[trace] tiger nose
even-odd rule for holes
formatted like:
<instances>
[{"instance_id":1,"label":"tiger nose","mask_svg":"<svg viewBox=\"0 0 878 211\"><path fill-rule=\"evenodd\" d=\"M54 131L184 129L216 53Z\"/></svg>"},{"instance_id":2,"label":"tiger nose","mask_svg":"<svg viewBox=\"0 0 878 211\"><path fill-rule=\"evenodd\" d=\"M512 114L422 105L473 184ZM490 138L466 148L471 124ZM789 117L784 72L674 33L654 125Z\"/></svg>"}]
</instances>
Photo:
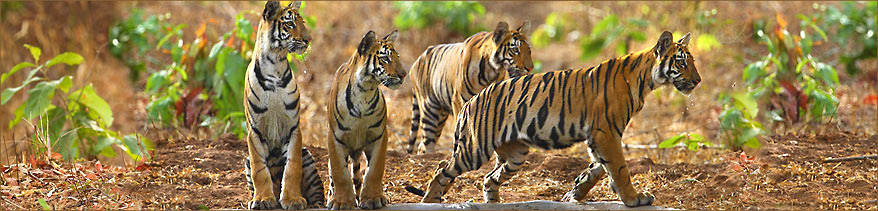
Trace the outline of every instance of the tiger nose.
<instances>
[{"instance_id":1,"label":"tiger nose","mask_svg":"<svg viewBox=\"0 0 878 211\"><path fill-rule=\"evenodd\" d=\"M303 35L303 39L302 39L305 44L309 44L312 38L310 35L311 34L307 34L307 33Z\"/></svg>"},{"instance_id":2,"label":"tiger nose","mask_svg":"<svg viewBox=\"0 0 878 211\"><path fill-rule=\"evenodd\" d=\"M398 75L400 79L402 79L408 74L404 71L402 71L397 74Z\"/></svg>"}]
</instances>

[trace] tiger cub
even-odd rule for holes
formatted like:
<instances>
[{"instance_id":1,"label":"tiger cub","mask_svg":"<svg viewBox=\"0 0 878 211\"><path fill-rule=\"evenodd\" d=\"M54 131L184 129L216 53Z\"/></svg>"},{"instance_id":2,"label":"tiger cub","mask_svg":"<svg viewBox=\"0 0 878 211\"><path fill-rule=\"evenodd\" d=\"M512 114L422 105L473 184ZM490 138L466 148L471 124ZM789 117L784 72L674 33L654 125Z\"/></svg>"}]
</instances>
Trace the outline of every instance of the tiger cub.
<instances>
[{"instance_id":1,"label":"tiger cub","mask_svg":"<svg viewBox=\"0 0 878 211\"><path fill-rule=\"evenodd\" d=\"M389 203L383 192L383 179L387 146L386 117L386 108L384 98L378 86L383 85L391 89L398 89L406 73L401 64L397 53L393 45L399 34L395 30L379 40L373 31L369 31L362 39L352 57L337 70L334 83L329 94L330 99L327 108L329 115L329 131L327 138L331 187L328 209L350 209L357 205L357 195L359 200L358 207L364 209L378 209ZM358 160L365 153L368 167L362 189L354 190L360 180ZM353 181L347 165L350 161L354 163Z\"/></svg>"},{"instance_id":2,"label":"tiger cub","mask_svg":"<svg viewBox=\"0 0 878 211\"><path fill-rule=\"evenodd\" d=\"M609 173L612 188L627 207L650 205L655 199L652 194L636 191L632 184L621 144L622 135L630 119L642 109L645 97L657 86L672 85L678 90L687 94L693 90L701 80L694 63L694 58L688 50L689 33L674 43L672 33L665 31L653 47L616 58L608 60L595 67L548 72L509 79L491 85L469 100L462 108L456 122L454 152L449 160L440 163L421 202L436 203L448 191L457 176L478 168L489 160L492 154L497 156L497 161L492 171L484 177L483 192L485 202L499 202L499 187L520 169L530 148L551 149L563 149L580 142L586 142L592 163L576 178L574 188L562 198L566 201L581 201L595 184ZM407 186L408 190L424 194Z\"/></svg>"},{"instance_id":3,"label":"tiger cub","mask_svg":"<svg viewBox=\"0 0 878 211\"><path fill-rule=\"evenodd\" d=\"M324 201L323 184L318 175L311 154L303 147L299 130L299 94L297 85L287 60L287 54L291 52L302 53L308 46L311 38L303 20L299 13L301 2L294 2L285 7L281 7L278 1L271 1L266 3L259 25L252 57L245 76L245 94L244 105L247 128L248 157L244 159L245 174L253 196L249 204L249 209L303 209L307 207L321 207Z\"/></svg>"},{"instance_id":4,"label":"tiger cub","mask_svg":"<svg viewBox=\"0 0 878 211\"><path fill-rule=\"evenodd\" d=\"M454 119L462 104L490 84L508 78L528 74L534 67L526 34L531 24L526 21L516 29L510 29L507 23L501 21L492 32L481 32L471 36L461 43L443 44L428 47L413 64L410 71L413 91L411 130L408 142L408 153L414 153L417 146L416 140L421 139L424 147L417 152L434 152L435 145L449 115Z\"/></svg>"}]
</instances>

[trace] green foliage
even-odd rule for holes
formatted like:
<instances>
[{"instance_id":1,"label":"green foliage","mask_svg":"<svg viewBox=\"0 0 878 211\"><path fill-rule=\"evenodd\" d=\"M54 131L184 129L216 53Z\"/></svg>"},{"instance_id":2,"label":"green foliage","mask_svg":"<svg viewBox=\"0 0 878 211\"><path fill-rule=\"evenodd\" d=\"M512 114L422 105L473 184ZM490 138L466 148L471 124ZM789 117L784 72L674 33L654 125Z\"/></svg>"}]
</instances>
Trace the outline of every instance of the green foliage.
<instances>
[{"instance_id":1,"label":"green foliage","mask_svg":"<svg viewBox=\"0 0 878 211\"><path fill-rule=\"evenodd\" d=\"M394 17L394 25L402 30L406 30L412 28L416 28L420 29L435 23L444 23L446 27L451 29L456 32L465 35L470 35L479 31L483 31L483 27L475 23L475 19L485 16L485 8L479 2L461 1L399 1L394 3L394 7L398 9L399 13Z\"/></svg>"},{"instance_id":2,"label":"green foliage","mask_svg":"<svg viewBox=\"0 0 878 211\"><path fill-rule=\"evenodd\" d=\"M133 81L137 81L147 68L147 64L158 62L146 52L153 48L150 38L160 37L163 30L170 27L170 24L165 21L171 17L169 13L162 15L154 15L144 18L143 10L137 7L132 7L129 17L114 24L109 28L110 52L113 56L125 62L131 71L128 78Z\"/></svg>"},{"instance_id":3,"label":"green foliage","mask_svg":"<svg viewBox=\"0 0 878 211\"><path fill-rule=\"evenodd\" d=\"M825 63L821 62L815 57L811 56L813 43L826 40L826 36L822 29L813 24L803 23L802 30L798 35L793 35L786 30L786 21L778 16L778 28L770 35L762 31L756 31L761 43L768 48L769 53L760 60L747 65L741 79L747 84L756 99L777 98L782 93L790 95L803 102L786 102L782 103L795 109L787 113L785 119L795 122L802 118L808 121L821 121L826 117L832 117L836 115L838 101L834 94L834 88L840 83L835 68ZM776 108L770 117L780 116L781 108ZM821 36L810 35L812 30Z\"/></svg>"},{"instance_id":4,"label":"green foliage","mask_svg":"<svg viewBox=\"0 0 878 211\"><path fill-rule=\"evenodd\" d=\"M145 53L161 55L158 59L169 62L165 63L157 62L161 69L154 70L147 67L148 76L144 90L149 96L146 108L149 121L163 127L212 127L218 133L232 132L242 139L246 133L246 126L243 107L245 75L255 41L254 32L256 25L244 17L246 13L235 15L235 28L219 37L210 37L205 32L209 23L200 23L194 33L194 39L188 41L184 37L186 26L182 24L172 27L167 22L171 16L156 20L154 24L166 26L157 33L147 34L138 40L145 40ZM302 61L306 55L289 54L288 60L294 73L298 71L293 59ZM303 15L308 25L314 27L313 16ZM124 56L123 60L137 59Z\"/></svg>"},{"instance_id":5,"label":"green foliage","mask_svg":"<svg viewBox=\"0 0 878 211\"><path fill-rule=\"evenodd\" d=\"M750 93L736 93L730 94L720 93L719 100L723 107L723 111L720 113L719 118L721 125L721 134L727 141L728 145L733 149L738 149L743 146L746 146L755 149L761 147L758 137L765 133L764 129L761 124L755 120L759 111L756 100Z\"/></svg>"},{"instance_id":6,"label":"green foliage","mask_svg":"<svg viewBox=\"0 0 878 211\"><path fill-rule=\"evenodd\" d=\"M545 17L545 23L540 26L531 34L530 38L532 43L535 48L541 48L547 46L551 42L556 42L561 40L567 32L573 28L573 25L565 15L555 12L553 12Z\"/></svg>"},{"instance_id":7,"label":"green foliage","mask_svg":"<svg viewBox=\"0 0 878 211\"><path fill-rule=\"evenodd\" d=\"M712 146L712 143L706 140L703 136L696 133L682 133L678 135L661 142L658 146L660 148L670 148L675 146L680 143L682 143L691 151L696 151L700 143L707 146Z\"/></svg>"},{"instance_id":8,"label":"green foliage","mask_svg":"<svg viewBox=\"0 0 878 211\"><path fill-rule=\"evenodd\" d=\"M624 20L624 22L614 15L609 15L593 27L590 34L582 39L580 44L581 54L580 59L585 61L595 57L612 43L616 42L616 51L618 55L623 55L628 53L632 41L639 42L646 41L645 30L649 24L646 20L631 18Z\"/></svg>"},{"instance_id":9,"label":"green foliage","mask_svg":"<svg viewBox=\"0 0 878 211\"><path fill-rule=\"evenodd\" d=\"M799 15L803 25L807 25L813 28L822 28L829 32L829 39L838 44L843 48L838 61L844 65L847 73L853 75L861 72L856 65L857 61L865 59L875 58L878 53L878 40L875 35L878 31L878 19L876 19L876 13L878 13L878 2L873 1L865 2L855 2L847 1L845 2L840 2L841 9L831 5L830 6L814 4L815 9L819 11L814 17L808 17Z\"/></svg>"},{"instance_id":10,"label":"green foliage","mask_svg":"<svg viewBox=\"0 0 878 211\"><path fill-rule=\"evenodd\" d=\"M40 62L41 48L25 45L30 51L35 63L23 62L16 65L8 72L2 75L1 83L5 83L5 79L16 72L25 68L31 68L21 85L3 90L0 104L5 104L19 91L36 82L37 84L27 90L27 100L14 111L15 116L9 124L10 129L24 120L34 128L33 145L38 152L53 152L60 153L65 160L71 161L80 158L80 152L86 152L87 156L102 155L110 157L115 156L112 145L121 144L122 148L136 161L141 161L149 158L149 152L155 148L150 141L142 138L121 142L122 136L118 133L109 129L113 122L113 113L106 101L96 93L91 84L71 91L73 87L72 76L65 76L59 79L53 80L36 76L38 72L46 76L46 70L58 64L65 64L69 66L79 65L84 59L79 54L67 52L58 55L39 66L33 65ZM57 94L61 95L59 100L54 100ZM38 120L35 126L31 120Z\"/></svg>"},{"instance_id":11,"label":"green foliage","mask_svg":"<svg viewBox=\"0 0 878 211\"><path fill-rule=\"evenodd\" d=\"M805 122L821 122L828 117L836 117L838 101L833 92L839 81L835 68L819 60L811 54L814 43L828 40L823 29L810 21L802 21L801 30L796 36L787 30L787 21L778 14L776 26L772 32L763 31L768 27L765 22L754 22L755 36L756 40L768 49L769 54L747 65L742 75L742 80L749 89L742 93L721 94L719 100L724 109L719 117L723 134L733 147L747 146L757 149L760 145L757 137L766 132L757 119L759 112L757 105L770 105L767 112L763 112L764 118L772 122L783 121L788 123ZM801 18L806 20L811 18Z\"/></svg>"},{"instance_id":12,"label":"green foliage","mask_svg":"<svg viewBox=\"0 0 878 211\"><path fill-rule=\"evenodd\" d=\"M52 207L49 206L47 202L44 198L40 198L39 200L38 198L38 203L44 211L45 210L52 210Z\"/></svg>"}]
</instances>

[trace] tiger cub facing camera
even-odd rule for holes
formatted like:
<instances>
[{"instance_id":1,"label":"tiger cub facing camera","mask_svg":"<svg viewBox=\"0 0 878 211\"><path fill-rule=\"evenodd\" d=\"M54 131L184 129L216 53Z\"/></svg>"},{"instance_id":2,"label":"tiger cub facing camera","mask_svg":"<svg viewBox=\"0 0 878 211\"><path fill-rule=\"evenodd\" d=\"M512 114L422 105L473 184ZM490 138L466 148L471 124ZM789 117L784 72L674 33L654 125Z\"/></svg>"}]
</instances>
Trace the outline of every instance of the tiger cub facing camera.
<instances>
[{"instance_id":1,"label":"tiger cub facing camera","mask_svg":"<svg viewBox=\"0 0 878 211\"><path fill-rule=\"evenodd\" d=\"M387 147L386 116L385 100L378 86L383 85L391 89L397 89L406 75L393 44L399 34L395 30L379 40L373 31L369 31L362 39L352 57L337 70L327 106L330 130L327 136L327 143L331 183L330 199L327 205L329 209L351 209L356 206L363 209L378 209L389 203L384 195L382 179L384 174ZM359 159L364 153L366 157L368 168L363 181L359 172ZM349 162L353 163L353 174L348 168ZM360 189L359 180L364 183Z\"/></svg>"},{"instance_id":2,"label":"tiger cub facing camera","mask_svg":"<svg viewBox=\"0 0 878 211\"><path fill-rule=\"evenodd\" d=\"M319 207L323 205L323 184L316 170L313 157L302 145L299 123L299 92L286 56L290 52L301 53L308 47L311 37L299 12L301 2L293 2L283 8L278 1L270 1L266 3L258 29L252 57L245 76L245 92L244 107L248 133L246 139L248 146L248 156L244 159L245 175L253 195L248 207L252 209L303 209L307 207Z\"/></svg>"}]
</instances>

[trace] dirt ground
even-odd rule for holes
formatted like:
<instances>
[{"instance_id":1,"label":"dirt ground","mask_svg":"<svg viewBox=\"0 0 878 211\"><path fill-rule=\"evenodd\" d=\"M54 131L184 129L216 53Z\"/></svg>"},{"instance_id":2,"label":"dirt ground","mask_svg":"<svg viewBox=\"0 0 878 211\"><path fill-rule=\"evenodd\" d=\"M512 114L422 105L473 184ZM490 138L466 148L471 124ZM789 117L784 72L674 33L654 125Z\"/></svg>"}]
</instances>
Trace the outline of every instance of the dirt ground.
<instances>
[{"instance_id":1,"label":"dirt ground","mask_svg":"<svg viewBox=\"0 0 878 211\"><path fill-rule=\"evenodd\" d=\"M172 13L171 23L186 23L191 26L213 18L218 22L207 33L221 34L233 28L234 15L244 11L261 11L261 2L118 2L78 2L28 3L21 10L5 13L1 33L0 69L7 70L30 55L20 44L27 43L43 47L43 55L54 55L66 51L80 52L87 60L80 68L52 70L47 77L56 78L66 74L75 74L77 87L91 82L112 107L116 120L112 128L124 133L139 132L157 141L155 160L139 166L108 158L67 164L56 160L46 162L8 155L26 154L28 129L20 126L12 129L0 125L4 185L0 186L0 209L40 209L39 198L49 206L58 209L241 209L250 197L240 162L246 151L246 143L228 134L211 134L207 128L191 131L183 129L145 127L143 81L129 82L125 64L109 55L106 47L107 29L113 21L125 17L132 6L143 7L148 14ZM688 209L878 209L878 161L871 160L824 163L823 158L864 155L878 153L878 105L864 100L878 93L878 60L869 60L861 64L866 73L851 77L839 71L842 83L835 93L840 102L838 118L826 124L797 125L774 131L773 135L763 138L763 148L738 152L715 148L704 148L694 151L683 149L626 149L636 189L656 194L658 206ZM643 111L631 121L622 140L625 144L650 145L682 132L699 132L716 143L720 143L718 115L722 109L716 101L719 92L742 89L737 83L746 61L751 61L766 51L749 38L749 21L758 18L773 18L778 12L795 21L795 14L811 11L812 2L779 3L775 2L702 2L696 10L719 9L717 18L735 20L730 26L709 31L720 39L724 48L710 51L692 51L704 81L688 97L668 88L656 90L647 99ZM385 33L393 28L392 20L397 11L387 2L307 2L305 12L317 19L307 70L296 76L302 91L302 131L305 142L315 155L324 184L328 186L326 151L323 146L326 117L324 93L331 87L332 74L343 60L349 57L362 34L369 29ZM655 20L665 30L686 32L694 26L690 17L645 15L630 7L646 5L653 11L695 11L693 4L678 2L559 2L537 3L515 2L483 2L488 15L477 21L488 27L503 19L516 27L522 20L530 20L536 28L550 12L570 12L580 34L585 33L606 14ZM384 192L393 203L417 202L420 198L403 190L406 185L420 186L426 183L438 162L449 156L451 127L446 127L437 154L409 155L403 151L403 142L408 138L411 90L408 82L397 91L383 90L387 99L390 137ZM576 145L564 150L549 151L533 150L521 171L501 188L502 201L559 200L589 161L582 146ZM436 25L421 29L401 32L397 48L406 67L429 45L459 41L466 38ZM612 56L611 50L590 61L578 60L578 43L562 41L534 51L534 59L541 60L544 70L589 66ZM481 201L481 179L493 164L461 176L446 198L447 202ZM587 200L599 201L618 200L605 179L589 193ZM8 123L16 106L25 100L21 94L0 109L0 123ZM652 28L647 33L649 42L656 39L660 31ZM52 27L51 22L62 19L67 27ZM18 83L23 76L17 73L9 80ZM643 48L651 43L638 43L633 48ZM251 13L248 18L255 22L259 17ZM734 8L749 7L746 12Z\"/></svg>"}]
</instances>

